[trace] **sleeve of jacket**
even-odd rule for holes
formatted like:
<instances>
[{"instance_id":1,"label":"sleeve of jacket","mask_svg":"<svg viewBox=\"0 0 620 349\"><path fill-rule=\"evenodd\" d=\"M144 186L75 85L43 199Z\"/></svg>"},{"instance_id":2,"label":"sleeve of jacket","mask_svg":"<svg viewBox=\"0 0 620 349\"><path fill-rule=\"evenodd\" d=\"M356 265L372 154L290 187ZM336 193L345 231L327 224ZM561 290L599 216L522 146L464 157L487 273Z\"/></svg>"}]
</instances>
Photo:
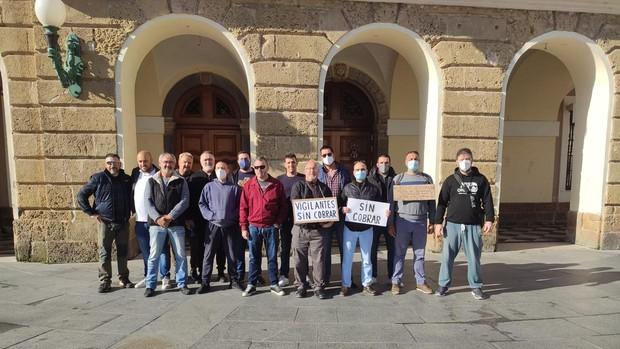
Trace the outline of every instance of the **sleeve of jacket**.
<instances>
[{"instance_id":1,"label":"sleeve of jacket","mask_svg":"<svg viewBox=\"0 0 620 349\"><path fill-rule=\"evenodd\" d=\"M209 185L205 185L200 195L198 206L203 218L208 221L212 221L214 216L214 212L211 210L210 205L211 204L209 200L210 187Z\"/></svg>"},{"instance_id":2,"label":"sleeve of jacket","mask_svg":"<svg viewBox=\"0 0 620 349\"><path fill-rule=\"evenodd\" d=\"M436 209L437 205L436 204L436 200L428 200L428 207L429 211L428 212L428 216L429 224L435 224L436 214ZM434 184L432 177L430 175L426 175L429 182L429 184Z\"/></svg>"},{"instance_id":3,"label":"sleeve of jacket","mask_svg":"<svg viewBox=\"0 0 620 349\"><path fill-rule=\"evenodd\" d=\"M90 206L89 200L90 196L94 194L96 190L98 185L98 181L97 176L94 175L89 178L89 180L80 190L77 195L77 200L78 204L82 210L84 212L89 215L93 215L97 213L91 205Z\"/></svg>"},{"instance_id":4,"label":"sleeve of jacket","mask_svg":"<svg viewBox=\"0 0 620 349\"><path fill-rule=\"evenodd\" d=\"M482 200L483 200L485 220L487 222L494 222L495 217L494 210L492 194L490 185L486 177L483 176L484 187Z\"/></svg>"},{"instance_id":5,"label":"sleeve of jacket","mask_svg":"<svg viewBox=\"0 0 620 349\"><path fill-rule=\"evenodd\" d=\"M289 206L287 203L286 195L284 191L283 185L278 181L276 180L277 189L279 193L278 195L279 205L279 209L278 213L277 222L280 225L284 224L288 217L288 212Z\"/></svg>"},{"instance_id":6,"label":"sleeve of jacket","mask_svg":"<svg viewBox=\"0 0 620 349\"><path fill-rule=\"evenodd\" d=\"M303 197L302 193L304 182L302 181L298 181L300 182L295 183L291 190L291 193L290 197L291 201L294 200L300 199Z\"/></svg>"},{"instance_id":7,"label":"sleeve of jacket","mask_svg":"<svg viewBox=\"0 0 620 349\"><path fill-rule=\"evenodd\" d=\"M152 197L152 190L151 179L150 179L146 182L145 189L145 195L144 199L146 204L147 212L148 216L154 221L158 221L156 220L161 216L159 212L157 210L154 204Z\"/></svg>"},{"instance_id":8,"label":"sleeve of jacket","mask_svg":"<svg viewBox=\"0 0 620 349\"><path fill-rule=\"evenodd\" d=\"M338 199L338 204L340 208L345 207L346 207L348 199L347 193L347 186L345 185L342 190Z\"/></svg>"},{"instance_id":9,"label":"sleeve of jacket","mask_svg":"<svg viewBox=\"0 0 620 349\"><path fill-rule=\"evenodd\" d=\"M187 181L184 180L186 179L180 179L183 181L182 190L182 195L181 199L169 213L172 218L175 219L179 218L188 208L189 206L189 202L190 198L188 184L187 186Z\"/></svg>"},{"instance_id":10,"label":"sleeve of jacket","mask_svg":"<svg viewBox=\"0 0 620 349\"><path fill-rule=\"evenodd\" d=\"M249 202L248 187L246 182L246 186L241 191L240 201L239 208L239 221L240 227L242 231L247 231L249 224L248 220L249 212Z\"/></svg>"},{"instance_id":11,"label":"sleeve of jacket","mask_svg":"<svg viewBox=\"0 0 620 349\"><path fill-rule=\"evenodd\" d=\"M446 210L450 200L450 177L448 177L442 185L440 193L438 198L435 216L434 223L437 224L442 224L445 216Z\"/></svg>"}]
</instances>

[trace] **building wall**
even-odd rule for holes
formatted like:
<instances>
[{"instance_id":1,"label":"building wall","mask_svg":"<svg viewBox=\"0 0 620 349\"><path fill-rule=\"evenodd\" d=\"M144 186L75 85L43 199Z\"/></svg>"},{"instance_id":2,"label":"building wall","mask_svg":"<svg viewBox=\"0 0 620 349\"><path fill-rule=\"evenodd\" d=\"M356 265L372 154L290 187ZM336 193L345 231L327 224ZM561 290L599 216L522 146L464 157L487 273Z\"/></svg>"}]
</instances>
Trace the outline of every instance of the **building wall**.
<instances>
[{"instance_id":1,"label":"building wall","mask_svg":"<svg viewBox=\"0 0 620 349\"><path fill-rule=\"evenodd\" d=\"M487 175L497 193L496 183L499 146L499 118L502 100L502 85L508 65L519 48L533 37L554 30L574 31L594 40L608 54L615 74L620 72L620 16L599 14L410 5L389 3L307 1L296 3L234 0L226 2L182 0L95 1L64 0L69 8L67 23L59 32L62 39L71 28L84 40L83 58L89 67L84 76L84 94L78 100L68 96L58 82L45 52L46 44L40 25L36 25L30 1L2 1L0 36L14 40L0 40L0 51L8 72L10 95L8 116L12 121L19 215L15 222L16 255L19 260L54 262L97 260L95 224L76 209L75 194L91 173L102 168L105 152L120 151L118 133L131 138L131 130L117 128L125 111L115 109L116 93L126 86L115 86L115 70L120 49L129 35L149 20L173 13L182 13L206 17L231 32L251 66L253 86L251 105L255 108L256 153L275 159L282 148L295 152L301 160L315 157L318 146L318 87L321 65L329 49L347 32L370 23L393 23L419 34L434 51L443 73L440 178L453 171L455 150L465 145L474 149L478 167ZM579 224L597 225L591 238L602 241L600 247L620 249L620 99L616 99L612 132L603 215L593 214L579 218ZM487 249L495 248L495 234L484 236Z\"/></svg>"}]
</instances>

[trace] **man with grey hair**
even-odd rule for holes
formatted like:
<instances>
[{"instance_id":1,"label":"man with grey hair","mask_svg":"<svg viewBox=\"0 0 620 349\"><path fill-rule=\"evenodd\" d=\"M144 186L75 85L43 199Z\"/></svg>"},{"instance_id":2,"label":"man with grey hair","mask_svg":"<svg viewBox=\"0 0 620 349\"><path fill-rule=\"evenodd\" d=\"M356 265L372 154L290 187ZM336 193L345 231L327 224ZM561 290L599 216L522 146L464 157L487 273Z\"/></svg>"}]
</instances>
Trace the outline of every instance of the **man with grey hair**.
<instances>
[{"instance_id":1,"label":"man with grey hair","mask_svg":"<svg viewBox=\"0 0 620 349\"><path fill-rule=\"evenodd\" d=\"M147 204L148 216L150 225L149 230L151 251L149 256L145 298L154 296L159 266L158 261L166 235L170 239L175 257L176 267L176 283L182 294L188 295L192 293L186 285L187 266L185 250L185 239L184 214L189 205L189 190L185 179L175 171L176 159L174 155L169 153L162 153L159 157L160 170L147 183L145 194L145 200Z\"/></svg>"}]
</instances>

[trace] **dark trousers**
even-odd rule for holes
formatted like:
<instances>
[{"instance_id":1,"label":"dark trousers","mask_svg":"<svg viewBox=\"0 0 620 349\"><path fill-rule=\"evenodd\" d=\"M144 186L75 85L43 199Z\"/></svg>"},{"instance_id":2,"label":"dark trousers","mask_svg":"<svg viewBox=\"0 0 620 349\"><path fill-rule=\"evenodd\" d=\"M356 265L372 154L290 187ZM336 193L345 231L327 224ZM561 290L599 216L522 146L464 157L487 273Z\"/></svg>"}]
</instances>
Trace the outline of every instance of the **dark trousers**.
<instances>
[{"instance_id":1,"label":"dark trousers","mask_svg":"<svg viewBox=\"0 0 620 349\"><path fill-rule=\"evenodd\" d=\"M202 269L202 284L209 284L213 268L213 261L216 254L218 246L223 246L224 250L224 254L229 266L236 266L239 256L241 241L241 234L237 225L229 227L220 227L208 222L208 229L205 230L206 235L204 241L204 255ZM239 279L236 268L229 267L228 270L231 281L239 281Z\"/></svg>"},{"instance_id":2,"label":"dark trousers","mask_svg":"<svg viewBox=\"0 0 620 349\"><path fill-rule=\"evenodd\" d=\"M307 278L309 271L309 256L312 260L313 270L313 280L315 289L319 289L324 288L326 284L324 263L330 249L331 249L330 232L324 229L308 229L295 225L292 230L292 241L295 269L295 282L298 288L310 288L307 282Z\"/></svg>"},{"instance_id":3,"label":"dark trousers","mask_svg":"<svg viewBox=\"0 0 620 349\"><path fill-rule=\"evenodd\" d=\"M112 251L112 243L115 242L117 251L117 255L118 275L120 280L127 280L129 276L129 271L127 267L128 241L128 222L119 224L113 223L100 223L98 231L99 261L99 280L102 282L110 282L112 277L111 255Z\"/></svg>"},{"instance_id":4,"label":"dark trousers","mask_svg":"<svg viewBox=\"0 0 620 349\"><path fill-rule=\"evenodd\" d=\"M328 229L329 238L329 242L326 255L324 264L325 268L325 284L329 283L331 278L331 270L332 266L331 259L331 247L333 240L334 235L337 239L340 259L340 263L342 266L343 256L343 237L344 221L340 221L334 223L332 227Z\"/></svg>"},{"instance_id":5,"label":"dark trousers","mask_svg":"<svg viewBox=\"0 0 620 349\"><path fill-rule=\"evenodd\" d=\"M373 243L371 249L372 275L373 279L377 277L377 254L380 236L384 236L385 241L387 249L387 264L388 278L392 278L394 267L394 262L395 242L394 238L388 232L387 227L381 227L375 226L374 229Z\"/></svg>"},{"instance_id":6,"label":"dark trousers","mask_svg":"<svg viewBox=\"0 0 620 349\"><path fill-rule=\"evenodd\" d=\"M281 227L280 232L280 275L288 278L290 270L290 264L291 248L292 238L293 220L290 216L283 224Z\"/></svg>"},{"instance_id":7,"label":"dark trousers","mask_svg":"<svg viewBox=\"0 0 620 349\"><path fill-rule=\"evenodd\" d=\"M205 236L209 235L209 225L204 220L200 219L196 224L190 233L190 266L192 271L197 269L200 274L204 263L203 258L205 254ZM225 270L226 256L225 246L220 242L215 248L216 253L215 256L219 276L224 275Z\"/></svg>"}]
</instances>

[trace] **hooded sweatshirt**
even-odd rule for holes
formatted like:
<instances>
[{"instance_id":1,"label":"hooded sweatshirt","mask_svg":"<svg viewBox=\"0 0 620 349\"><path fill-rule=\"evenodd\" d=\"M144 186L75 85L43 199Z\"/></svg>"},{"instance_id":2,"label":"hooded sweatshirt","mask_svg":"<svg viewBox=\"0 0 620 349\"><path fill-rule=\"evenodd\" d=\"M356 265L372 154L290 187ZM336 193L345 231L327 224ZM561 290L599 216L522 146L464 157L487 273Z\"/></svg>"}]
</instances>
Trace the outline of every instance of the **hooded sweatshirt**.
<instances>
[{"instance_id":1,"label":"hooded sweatshirt","mask_svg":"<svg viewBox=\"0 0 620 349\"><path fill-rule=\"evenodd\" d=\"M472 167L470 171L467 175L461 173L457 167L453 174L446 178L443 184L439 195L435 219L436 224L442 223L447 210L446 220L452 223L472 225L481 225L483 220L493 222L495 217L493 202L490 185L486 177L480 173L476 167ZM454 176L458 176L463 183L462 187ZM465 189L465 185L469 190Z\"/></svg>"}]
</instances>

